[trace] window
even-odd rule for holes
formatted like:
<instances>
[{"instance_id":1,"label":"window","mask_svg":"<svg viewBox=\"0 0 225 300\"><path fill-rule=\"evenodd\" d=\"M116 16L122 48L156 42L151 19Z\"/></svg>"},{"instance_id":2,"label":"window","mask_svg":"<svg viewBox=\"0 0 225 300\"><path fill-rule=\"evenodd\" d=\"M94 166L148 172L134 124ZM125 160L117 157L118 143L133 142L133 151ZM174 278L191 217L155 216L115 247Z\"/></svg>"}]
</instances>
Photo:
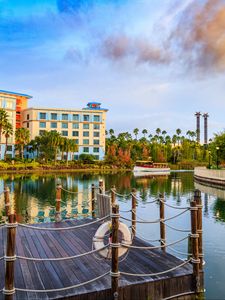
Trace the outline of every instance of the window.
<instances>
[{"instance_id":1,"label":"window","mask_svg":"<svg viewBox=\"0 0 225 300\"><path fill-rule=\"evenodd\" d=\"M57 120L57 113L51 113L51 120Z\"/></svg>"},{"instance_id":2,"label":"window","mask_svg":"<svg viewBox=\"0 0 225 300\"><path fill-rule=\"evenodd\" d=\"M83 139L83 143L84 145L88 145L89 143L89 139Z\"/></svg>"},{"instance_id":3,"label":"window","mask_svg":"<svg viewBox=\"0 0 225 300\"><path fill-rule=\"evenodd\" d=\"M99 155L94 155L95 159L98 160L99 160Z\"/></svg>"},{"instance_id":4,"label":"window","mask_svg":"<svg viewBox=\"0 0 225 300\"><path fill-rule=\"evenodd\" d=\"M83 147L83 152L85 153L89 153L89 147Z\"/></svg>"},{"instance_id":5,"label":"window","mask_svg":"<svg viewBox=\"0 0 225 300\"><path fill-rule=\"evenodd\" d=\"M94 122L100 122L100 116L98 115L94 115L94 119L93 117Z\"/></svg>"},{"instance_id":6,"label":"window","mask_svg":"<svg viewBox=\"0 0 225 300\"><path fill-rule=\"evenodd\" d=\"M46 119L46 113L40 112L40 119Z\"/></svg>"},{"instance_id":7,"label":"window","mask_svg":"<svg viewBox=\"0 0 225 300\"><path fill-rule=\"evenodd\" d=\"M27 120L29 120L29 114L27 114Z\"/></svg>"},{"instance_id":8,"label":"window","mask_svg":"<svg viewBox=\"0 0 225 300\"><path fill-rule=\"evenodd\" d=\"M83 134L84 137L89 137L89 131L84 131Z\"/></svg>"},{"instance_id":9,"label":"window","mask_svg":"<svg viewBox=\"0 0 225 300\"><path fill-rule=\"evenodd\" d=\"M7 151L12 151L12 145L8 145L7 147Z\"/></svg>"},{"instance_id":10,"label":"window","mask_svg":"<svg viewBox=\"0 0 225 300\"><path fill-rule=\"evenodd\" d=\"M62 131L62 136L63 136L67 137L68 135L68 131Z\"/></svg>"},{"instance_id":11,"label":"window","mask_svg":"<svg viewBox=\"0 0 225 300\"><path fill-rule=\"evenodd\" d=\"M61 124L62 128L68 128L68 123L63 123Z\"/></svg>"},{"instance_id":12,"label":"window","mask_svg":"<svg viewBox=\"0 0 225 300\"><path fill-rule=\"evenodd\" d=\"M39 135L43 135L45 132L45 130L39 130Z\"/></svg>"},{"instance_id":13,"label":"window","mask_svg":"<svg viewBox=\"0 0 225 300\"><path fill-rule=\"evenodd\" d=\"M100 129L100 125L98 124L94 124L93 128L94 126L94 130L99 130Z\"/></svg>"},{"instance_id":14,"label":"window","mask_svg":"<svg viewBox=\"0 0 225 300\"><path fill-rule=\"evenodd\" d=\"M79 155L74 155L74 160L78 160L79 159Z\"/></svg>"},{"instance_id":15,"label":"window","mask_svg":"<svg viewBox=\"0 0 225 300\"><path fill-rule=\"evenodd\" d=\"M42 128L46 128L46 122L40 122L39 127Z\"/></svg>"},{"instance_id":16,"label":"window","mask_svg":"<svg viewBox=\"0 0 225 300\"><path fill-rule=\"evenodd\" d=\"M62 114L62 120L64 120L68 121L68 114Z\"/></svg>"},{"instance_id":17,"label":"window","mask_svg":"<svg viewBox=\"0 0 225 300\"><path fill-rule=\"evenodd\" d=\"M83 121L85 121L89 122L89 115L83 115Z\"/></svg>"},{"instance_id":18,"label":"window","mask_svg":"<svg viewBox=\"0 0 225 300\"><path fill-rule=\"evenodd\" d=\"M79 121L79 114L73 114L73 118L72 116L73 121Z\"/></svg>"},{"instance_id":19,"label":"window","mask_svg":"<svg viewBox=\"0 0 225 300\"><path fill-rule=\"evenodd\" d=\"M95 137L99 137L100 135L100 133L98 132L94 132L93 136Z\"/></svg>"},{"instance_id":20,"label":"window","mask_svg":"<svg viewBox=\"0 0 225 300\"><path fill-rule=\"evenodd\" d=\"M6 101L6 108L11 109L13 108L13 102L11 101Z\"/></svg>"},{"instance_id":21,"label":"window","mask_svg":"<svg viewBox=\"0 0 225 300\"><path fill-rule=\"evenodd\" d=\"M51 122L51 128L57 128L57 122Z\"/></svg>"},{"instance_id":22,"label":"window","mask_svg":"<svg viewBox=\"0 0 225 300\"><path fill-rule=\"evenodd\" d=\"M29 128L29 122L27 122L27 128Z\"/></svg>"},{"instance_id":23,"label":"window","mask_svg":"<svg viewBox=\"0 0 225 300\"><path fill-rule=\"evenodd\" d=\"M83 129L89 129L89 124L83 124Z\"/></svg>"},{"instance_id":24,"label":"window","mask_svg":"<svg viewBox=\"0 0 225 300\"><path fill-rule=\"evenodd\" d=\"M79 136L79 131L73 131L72 134L72 136L77 137Z\"/></svg>"},{"instance_id":25,"label":"window","mask_svg":"<svg viewBox=\"0 0 225 300\"><path fill-rule=\"evenodd\" d=\"M99 140L94 140L94 145L99 145Z\"/></svg>"},{"instance_id":26,"label":"window","mask_svg":"<svg viewBox=\"0 0 225 300\"><path fill-rule=\"evenodd\" d=\"M74 139L76 145L77 144L78 146L79 142L79 139Z\"/></svg>"},{"instance_id":27,"label":"window","mask_svg":"<svg viewBox=\"0 0 225 300\"><path fill-rule=\"evenodd\" d=\"M72 126L73 129L79 129L79 123L73 123Z\"/></svg>"},{"instance_id":28,"label":"window","mask_svg":"<svg viewBox=\"0 0 225 300\"><path fill-rule=\"evenodd\" d=\"M93 150L94 153L99 153L99 148L98 147L94 147Z\"/></svg>"}]
</instances>

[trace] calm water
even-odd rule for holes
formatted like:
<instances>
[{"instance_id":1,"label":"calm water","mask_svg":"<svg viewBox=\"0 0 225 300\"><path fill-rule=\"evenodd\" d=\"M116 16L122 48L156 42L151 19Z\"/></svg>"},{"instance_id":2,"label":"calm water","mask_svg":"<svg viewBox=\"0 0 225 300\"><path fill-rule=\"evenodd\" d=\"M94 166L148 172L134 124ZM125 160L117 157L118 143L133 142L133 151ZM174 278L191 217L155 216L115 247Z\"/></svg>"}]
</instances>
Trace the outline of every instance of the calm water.
<instances>
[{"instance_id":1,"label":"calm water","mask_svg":"<svg viewBox=\"0 0 225 300\"><path fill-rule=\"evenodd\" d=\"M16 211L19 222L27 222L31 223L40 222L48 222L54 219L55 197L55 189L56 183L61 182L64 188L72 191L81 193L69 195L63 191L62 196L62 216L64 219L74 217L78 218L89 217L89 201L91 196L90 189L92 183L98 184L99 179L103 179L106 192L114 184L117 188L118 193L122 194L129 193L134 186L137 189L140 200L137 209L137 215L144 219L152 220L159 217L159 207L157 203L149 204L148 202L156 198L159 192L164 192L166 197L167 203L180 207L188 206L194 189L198 188L202 191L203 211L204 249L205 259L206 263L205 268L205 277L206 299L225 299L225 244L224 240L225 232L225 191L207 187L194 183L193 174L189 172L173 172L169 177L145 178L135 178L132 173L102 174L97 173L87 174L75 173L71 174L37 175L12 175L0 177L0 219L4 219L4 208L3 190L4 182L6 182L10 188L11 192L10 198L13 209ZM159 239L159 224L138 224L137 229L137 235L141 236L147 239ZM190 218L189 211L178 218L169 221L169 225L185 229L190 229ZM167 227L166 234L167 242L171 242L184 237L187 233L175 232ZM181 243L174 246L174 249L185 253L176 255L184 259L188 250L187 239ZM126 210L131 208L130 199L118 198L121 210ZM172 216L181 211L166 207L166 217ZM130 213L121 213L126 217L131 218ZM172 249L166 249L173 254Z\"/></svg>"}]
</instances>

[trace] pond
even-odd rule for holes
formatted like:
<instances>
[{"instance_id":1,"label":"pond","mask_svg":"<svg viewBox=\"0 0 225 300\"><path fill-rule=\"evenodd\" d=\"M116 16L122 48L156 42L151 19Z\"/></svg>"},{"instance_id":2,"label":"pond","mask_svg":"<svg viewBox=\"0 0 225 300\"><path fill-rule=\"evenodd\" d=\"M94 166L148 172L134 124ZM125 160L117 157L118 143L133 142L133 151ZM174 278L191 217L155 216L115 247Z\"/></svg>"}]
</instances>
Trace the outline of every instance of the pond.
<instances>
[{"instance_id":1,"label":"pond","mask_svg":"<svg viewBox=\"0 0 225 300\"><path fill-rule=\"evenodd\" d=\"M173 172L168 176L164 176L149 178L141 178L135 177L131 172L117 173L96 173L76 173L37 175L39 174L23 175L4 175L0 176L0 219L4 220L4 200L3 189L5 182L9 187L11 192L10 197L12 208L16 213L18 222L36 223L37 222L49 222L54 220L55 208L56 184L61 183L64 188L74 192L72 195L64 191L62 193L62 218L79 218L90 217L91 184L98 185L99 179L103 180L105 190L108 191L115 184L118 193L122 195L131 193L132 188L136 188L138 199L137 216L146 220L154 220L159 217L159 206L158 202L148 203L157 198L159 193L165 193L165 198L168 204L179 207L185 207L189 206L190 200L193 196L193 192L196 187L202 191L203 213L203 228L205 271L205 279L206 299L225 299L225 288L224 284L225 276L225 244L223 238L225 235L225 191L219 189L207 187L194 182L193 176L193 172ZM148 240L154 240L159 239L159 224L137 224L137 235ZM186 212L179 217L169 221L169 225L173 226L177 228L186 229L190 229L190 212ZM187 239L166 251L185 259L188 252L188 244ZM167 243L181 239L187 235L187 233L177 232L166 226L166 239ZM121 212L131 209L131 199L128 197L118 197ZM181 211L165 206L165 217L171 217ZM130 212L125 212L120 214L127 218L131 218ZM129 221L125 221L129 225Z\"/></svg>"}]
</instances>

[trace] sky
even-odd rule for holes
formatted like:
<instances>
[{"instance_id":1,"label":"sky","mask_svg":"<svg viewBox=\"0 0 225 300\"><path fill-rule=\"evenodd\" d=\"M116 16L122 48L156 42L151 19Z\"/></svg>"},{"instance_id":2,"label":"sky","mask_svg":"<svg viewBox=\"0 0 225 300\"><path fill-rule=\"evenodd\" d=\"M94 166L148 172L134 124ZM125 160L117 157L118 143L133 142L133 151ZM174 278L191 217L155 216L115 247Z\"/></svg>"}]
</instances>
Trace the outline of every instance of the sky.
<instances>
[{"instance_id":1,"label":"sky","mask_svg":"<svg viewBox=\"0 0 225 300\"><path fill-rule=\"evenodd\" d=\"M225 73L225 0L64 0L0 0L0 89L29 94L33 96L29 106L34 107L83 108L90 101L102 102L102 107L110 109L107 115L107 129L113 128L117 133L127 131L132 132L134 128L145 129L153 135L157 126L172 135L178 127L184 135L187 130L195 130L195 111L209 112L209 137L225 129ZM201 119L202 137L203 141L203 119Z\"/></svg>"}]
</instances>

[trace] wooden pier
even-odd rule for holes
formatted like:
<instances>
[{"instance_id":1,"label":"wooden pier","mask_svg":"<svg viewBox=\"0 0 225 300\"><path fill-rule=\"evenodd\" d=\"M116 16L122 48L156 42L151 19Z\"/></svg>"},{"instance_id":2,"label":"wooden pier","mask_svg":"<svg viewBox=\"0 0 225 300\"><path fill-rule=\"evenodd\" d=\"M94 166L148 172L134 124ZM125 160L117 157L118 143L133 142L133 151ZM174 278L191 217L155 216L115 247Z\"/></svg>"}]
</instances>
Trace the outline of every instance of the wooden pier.
<instances>
[{"instance_id":1,"label":"wooden pier","mask_svg":"<svg viewBox=\"0 0 225 300\"><path fill-rule=\"evenodd\" d=\"M99 219L68 220L55 223L28 225L19 224L16 229L12 226L0 227L0 258L4 256L4 246L14 239L12 234L10 237L10 229L16 230L15 245L16 243L16 259L0 259L0 270L4 270L4 264L13 266L15 279L13 283L16 292L9 295L1 291L6 288L6 272L0 271L0 299L53 299L104 300L112 299L125 300L146 300L193 299L203 290L203 273L201 269L198 249L198 238L197 209L193 209L192 219L196 219L192 224L192 229L194 245L192 260L183 261L166 252L162 243L165 239L164 232L160 247L155 247L139 238L134 237L130 248L125 256L120 258L118 265L119 271L118 275L119 285L117 293L112 293L112 286L113 278L111 273L113 264L118 263L110 259L103 259L97 252L82 256L78 255L93 251L93 236L100 225L111 218L109 216L103 220ZM132 217L132 224L135 222ZM196 206L196 202L191 205Z\"/></svg>"}]
</instances>

